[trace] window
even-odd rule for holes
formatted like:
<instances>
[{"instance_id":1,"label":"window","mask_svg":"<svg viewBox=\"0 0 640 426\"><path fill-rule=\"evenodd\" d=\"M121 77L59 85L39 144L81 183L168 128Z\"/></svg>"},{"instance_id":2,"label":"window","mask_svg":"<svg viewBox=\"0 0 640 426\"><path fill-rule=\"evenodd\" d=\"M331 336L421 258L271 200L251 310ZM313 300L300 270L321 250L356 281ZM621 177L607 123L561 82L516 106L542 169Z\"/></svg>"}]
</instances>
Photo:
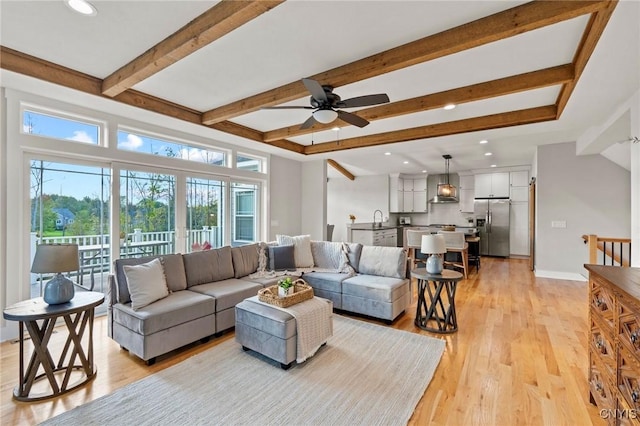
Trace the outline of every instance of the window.
<instances>
[{"instance_id":1,"label":"window","mask_svg":"<svg viewBox=\"0 0 640 426\"><path fill-rule=\"evenodd\" d=\"M100 125L54 115L37 112L27 109L23 111L22 133L29 134L35 134L41 136L96 145L100 144Z\"/></svg>"},{"instance_id":2,"label":"window","mask_svg":"<svg viewBox=\"0 0 640 426\"><path fill-rule=\"evenodd\" d=\"M152 173L130 170L122 170L120 174L120 245L120 257L135 257L173 253L175 245L175 176L167 174Z\"/></svg>"},{"instance_id":3,"label":"window","mask_svg":"<svg viewBox=\"0 0 640 426\"><path fill-rule=\"evenodd\" d=\"M245 154L238 153L236 161L236 168L243 170L265 173L265 161L262 157L253 156Z\"/></svg>"},{"instance_id":4,"label":"window","mask_svg":"<svg viewBox=\"0 0 640 426\"><path fill-rule=\"evenodd\" d=\"M222 150L212 150L190 145L183 143L173 142L122 130L118 130L118 149L132 151L159 156L163 156L214 165L221 166L227 166L227 153Z\"/></svg>"},{"instance_id":5,"label":"window","mask_svg":"<svg viewBox=\"0 0 640 426\"><path fill-rule=\"evenodd\" d=\"M240 245L256 241L257 239L257 208L258 202L257 198L258 192L258 186L254 184L233 183L231 188L232 190L232 219L233 217L231 243L233 245Z\"/></svg>"},{"instance_id":6,"label":"window","mask_svg":"<svg viewBox=\"0 0 640 426\"><path fill-rule=\"evenodd\" d=\"M208 245L213 248L222 247L224 242L224 214L223 197L225 185L223 181L193 178L187 178L187 251L195 251L204 248Z\"/></svg>"},{"instance_id":7,"label":"window","mask_svg":"<svg viewBox=\"0 0 640 426\"><path fill-rule=\"evenodd\" d=\"M87 289L102 292L106 291L109 268L109 237L110 169L99 167L36 160L32 160L30 167L30 201L31 256L34 256L37 244L46 243L74 243L79 245L79 270L70 272L72 280ZM43 281L48 281L49 277L31 274L31 297L41 296Z\"/></svg>"}]
</instances>

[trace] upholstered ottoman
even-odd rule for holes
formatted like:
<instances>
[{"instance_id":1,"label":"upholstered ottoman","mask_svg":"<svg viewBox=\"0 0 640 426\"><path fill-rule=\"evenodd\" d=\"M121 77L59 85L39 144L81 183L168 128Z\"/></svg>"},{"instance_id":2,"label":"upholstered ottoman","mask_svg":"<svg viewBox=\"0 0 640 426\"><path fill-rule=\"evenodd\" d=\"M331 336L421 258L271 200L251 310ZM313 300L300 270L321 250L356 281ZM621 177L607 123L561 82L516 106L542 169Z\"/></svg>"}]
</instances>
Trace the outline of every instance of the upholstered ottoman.
<instances>
[{"instance_id":1,"label":"upholstered ottoman","mask_svg":"<svg viewBox=\"0 0 640 426\"><path fill-rule=\"evenodd\" d=\"M235 340L242 345L244 351L252 350L280 363L281 368L286 370L292 366L294 361L299 360L297 323L295 317L290 313L282 309L262 303L258 300L258 296L254 296L237 304L235 308ZM294 305L289 309L300 309L302 304L312 305L315 301L315 309L328 310L329 314L319 317L322 322L318 328L332 330L331 317L332 305L331 301L315 297L314 299ZM324 334L320 343L324 345L329 334Z\"/></svg>"}]
</instances>

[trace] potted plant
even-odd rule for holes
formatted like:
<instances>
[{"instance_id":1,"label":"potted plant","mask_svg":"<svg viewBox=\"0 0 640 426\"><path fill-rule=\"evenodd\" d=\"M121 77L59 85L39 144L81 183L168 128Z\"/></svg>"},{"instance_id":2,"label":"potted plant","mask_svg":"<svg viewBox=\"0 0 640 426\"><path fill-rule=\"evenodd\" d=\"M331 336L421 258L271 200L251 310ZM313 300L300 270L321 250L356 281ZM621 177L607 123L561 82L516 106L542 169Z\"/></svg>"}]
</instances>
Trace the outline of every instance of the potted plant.
<instances>
[{"instance_id":1,"label":"potted plant","mask_svg":"<svg viewBox=\"0 0 640 426\"><path fill-rule=\"evenodd\" d=\"M126 233L123 231L121 231L119 235L120 241L120 246L123 246L125 242Z\"/></svg>"},{"instance_id":2,"label":"potted plant","mask_svg":"<svg viewBox=\"0 0 640 426\"><path fill-rule=\"evenodd\" d=\"M284 278L279 280L278 283L278 293L279 297L283 297L294 293L294 283L291 278L292 277L286 277Z\"/></svg>"},{"instance_id":3,"label":"potted plant","mask_svg":"<svg viewBox=\"0 0 640 426\"><path fill-rule=\"evenodd\" d=\"M350 213L349 218L353 224L354 222L355 224L356 216L352 214L351 214Z\"/></svg>"}]
</instances>

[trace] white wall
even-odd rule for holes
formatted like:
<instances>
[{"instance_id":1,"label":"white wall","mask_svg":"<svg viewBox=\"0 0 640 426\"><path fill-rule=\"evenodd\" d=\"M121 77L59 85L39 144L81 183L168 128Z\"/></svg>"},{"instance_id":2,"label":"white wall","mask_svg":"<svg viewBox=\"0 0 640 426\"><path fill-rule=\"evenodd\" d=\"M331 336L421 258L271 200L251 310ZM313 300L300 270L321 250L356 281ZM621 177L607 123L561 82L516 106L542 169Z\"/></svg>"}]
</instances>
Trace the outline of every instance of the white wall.
<instances>
[{"instance_id":1,"label":"white wall","mask_svg":"<svg viewBox=\"0 0 640 426\"><path fill-rule=\"evenodd\" d=\"M640 143L636 143L631 146L631 216L631 244L634 249L632 249L631 266L640 267ZM632 98L630 104L631 116L631 123L630 136L640 137L640 90Z\"/></svg>"},{"instance_id":2,"label":"white wall","mask_svg":"<svg viewBox=\"0 0 640 426\"><path fill-rule=\"evenodd\" d=\"M311 239L316 240L324 240L326 236L327 212L327 167L325 159L315 161L302 163L302 205L299 211L301 215L301 233L311 235Z\"/></svg>"},{"instance_id":3,"label":"white wall","mask_svg":"<svg viewBox=\"0 0 640 426\"><path fill-rule=\"evenodd\" d=\"M588 263L588 251L581 238L582 234L595 234L610 237L628 238L630 236L631 206L630 195L631 185L629 172L598 154L594 155L576 156L576 143L567 143L539 146L537 154L537 221L536 258L536 276L543 276L570 279L580 279L587 274L583 267L583 263ZM566 228L551 228L551 221L566 221Z\"/></svg>"},{"instance_id":4,"label":"white wall","mask_svg":"<svg viewBox=\"0 0 640 426\"><path fill-rule=\"evenodd\" d=\"M373 214L376 209L382 210L384 218L389 216L389 175L378 175L357 177L352 181L346 178L330 178L327 185L327 219L329 224L334 224L333 241L347 241L347 226L349 222L349 214L356 215L356 222L373 222Z\"/></svg>"},{"instance_id":5,"label":"white wall","mask_svg":"<svg viewBox=\"0 0 640 426\"><path fill-rule=\"evenodd\" d=\"M301 230L302 180L302 163L296 161L273 155L270 160L269 199L270 210L269 215L270 222L268 240L271 241L275 240L276 234L293 235L299 235Z\"/></svg>"}]
</instances>

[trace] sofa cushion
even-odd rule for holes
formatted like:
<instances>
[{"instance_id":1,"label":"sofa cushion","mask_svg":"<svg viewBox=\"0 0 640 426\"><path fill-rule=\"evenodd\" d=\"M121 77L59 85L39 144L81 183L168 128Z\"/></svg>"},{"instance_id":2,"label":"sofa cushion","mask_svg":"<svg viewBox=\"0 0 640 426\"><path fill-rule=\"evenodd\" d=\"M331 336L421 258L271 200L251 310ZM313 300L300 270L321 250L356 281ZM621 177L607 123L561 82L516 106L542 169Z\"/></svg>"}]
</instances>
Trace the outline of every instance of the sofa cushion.
<instances>
[{"instance_id":1,"label":"sofa cushion","mask_svg":"<svg viewBox=\"0 0 640 426\"><path fill-rule=\"evenodd\" d=\"M131 302L132 309L137 310L169 295L169 291L167 285L162 262L158 259L154 259L148 262L138 265L125 265L123 268L127 281Z\"/></svg>"},{"instance_id":2,"label":"sofa cushion","mask_svg":"<svg viewBox=\"0 0 640 426\"><path fill-rule=\"evenodd\" d=\"M131 300L126 277L123 267L126 265L138 265L150 262L152 260L161 257L159 256L144 256L146 257L116 259L114 262L114 268L117 286L117 303L130 303Z\"/></svg>"},{"instance_id":3,"label":"sofa cushion","mask_svg":"<svg viewBox=\"0 0 640 426\"><path fill-rule=\"evenodd\" d=\"M311 249L313 257L313 264L318 268L339 270L343 267L345 259L344 258L345 254L342 248L342 243L338 242L320 241L311 241Z\"/></svg>"},{"instance_id":4,"label":"sofa cushion","mask_svg":"<svg viewBox=\"0 0 640 426\"><path fill-rule=\"evenodd\" d=\"M240 278L256 272L258 270L260 249L259 245L257 244L243 245L245 246L234 247L231 249L234 272L234 278Z\"/></svg>"},{"instance_id":5,"label":"sofa cushion","mask_svg":"<svg viewBox=\"0 0 640 426\"><path fill-rule=\"evenodd\" d=\"M356 271L354 272L359 272L359 264L362 252L363 245L359 243L345 243L348 249L348 253L347 253L349 261L350 266Z\"/></svg>"},{"instance_id":6,"label":"sofa cushion","mask_svg":"<svg viewBox=\"0 0 640 426\"><path fill-rule=\"evenodd\" d=\"M345 279L349 278L349 274L344 274L328 272L310 272L304 274L302 278L311 286L315 289L319 289L338 293L342 293L342 283Z\"/></svg>"},{"instance_id":7,"label":"sofa cushion","mask_svg":"<svg viewBox=\"0 0 640 426\"><path fill-rule=\"evenodd\" d=\"M285 235L276 235L276 239L279 245L294 245L294 250L295 268L305 268L314 266L314 261L311 249L311 244L310 235L289 236Z\"/></svg>"},{"instance_id":8,"label":"sofa cushion","mask_svg":"<svg viewBox=\"0 0 640 426\"><path fill-rule=\"evenodd\" d=\"M362 247L362 251L357 271L362 274L388 277L401 278L405 278L407 259L407 253L405 249L397 247L369 246L367 245Z\"/></svg>"},{"instance_id":9,"label":"sofa cushion","mask_svg":"<svg viewBox=\"0 0 640 426\"><path fill-rule=\"evenodd\" d=\"M246 281L232 278L226 280L209 283L191 287L188 290L214 297L216 301L216 313L233 307L244 299L257 295L258 290L263 287L259 284Z\"/></svg>"},{"instance_id":10,"label":"sofa cushion","mask_svg":"<svg viewBox=\"0 0 640 426\"><path fill-rule=\"evenodd\" d=\"M114 321L134 332L143 335L148 335L215 313L215 298L186 290L171 293L166 297L136 311L132 309L130 304L115 304L112 309Z\"/></svg>"},{"instance_id":11,"label":"sofa cushion","mask_svg":"<svg viewBox=\"0 0 640 426\"><path fill-rule=\"evenodd\" d=\"M168 255L164 255L160 257L163 265L168 288L171 292L185 290L187 287L186 275L183 260L183 256L180 254L170 254Z\"/></svg>"},{"instance_id":12,"label":"sofa cushion","mask_svg":"<svg viewBox=\"0 0 640 426\"><path fill-rule=\"evenodd\" d=\"M384 302L392 302L407 293L408 289L408 280L406 279L377 276L367 275L358 275L347 279L342 282L342 291L343 295L350 295L359 297L370 300L374 300Z\"/></svg>"},{"instance_id":13,"label":"sofa cushion","mask_svg":"<svg viewBox=\"0 0 640 426\"><path fill-rule=\"evenodd\" d=\"M231 247L227 246L221 248L191 253L183 255L183 258L187 281L187 288L198 285L223 280L234 277L233 261L232 260Z\"/></svg>"},{"instance_id":14,"label":"sofa cushion","mask_svg":"<svg viewBox=\"0 0 640 426\"><path fill-rule=\"evenodd\" d=\"M268 246L268 252L269 270L275 271L284 270L295 270L296 268L294 254L294 245L281 245L277 246Z\"/></svg>"}]
</instances>

